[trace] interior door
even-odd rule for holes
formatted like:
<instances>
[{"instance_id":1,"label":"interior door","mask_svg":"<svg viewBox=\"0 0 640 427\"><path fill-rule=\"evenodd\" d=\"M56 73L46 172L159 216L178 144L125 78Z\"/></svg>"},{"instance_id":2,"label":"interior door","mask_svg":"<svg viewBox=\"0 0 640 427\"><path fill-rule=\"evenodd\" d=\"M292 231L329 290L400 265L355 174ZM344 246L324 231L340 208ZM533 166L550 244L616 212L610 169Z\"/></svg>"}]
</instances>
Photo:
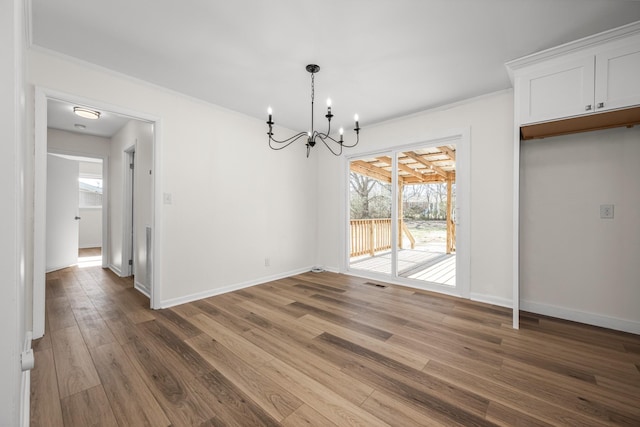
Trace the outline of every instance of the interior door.
<instances>
[{"instance_id":1,"label":"interior door","mask_svg":"<svg viewBox=\"0 0 640 427\"><path fill-rule=\"evenodd\" d=\"M47 160L47 184L46 249L46 271L49 272L77 264L78 254L79 224L79 165L77 161L67 159L48 153Z\"/></svg>"}]
</instances>

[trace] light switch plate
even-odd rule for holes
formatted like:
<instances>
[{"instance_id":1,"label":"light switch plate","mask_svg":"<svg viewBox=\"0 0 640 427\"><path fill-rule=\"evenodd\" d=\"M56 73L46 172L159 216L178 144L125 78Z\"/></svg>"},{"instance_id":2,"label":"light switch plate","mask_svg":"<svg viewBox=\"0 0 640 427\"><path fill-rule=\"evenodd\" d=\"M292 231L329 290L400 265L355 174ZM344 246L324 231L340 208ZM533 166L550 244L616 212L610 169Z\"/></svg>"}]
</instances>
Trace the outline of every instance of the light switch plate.
<instances>
[{"instance_id":1,"label":"light switch plate","mask_svg":"<svg viewBox=\"0 0 640 427\"><path fill-rule=\"evenodd\" d=\"M603 219L613 219L614 217L614 205L612 204L604 204L600 205L600 218Z\"/></svg>"}]
</instances>

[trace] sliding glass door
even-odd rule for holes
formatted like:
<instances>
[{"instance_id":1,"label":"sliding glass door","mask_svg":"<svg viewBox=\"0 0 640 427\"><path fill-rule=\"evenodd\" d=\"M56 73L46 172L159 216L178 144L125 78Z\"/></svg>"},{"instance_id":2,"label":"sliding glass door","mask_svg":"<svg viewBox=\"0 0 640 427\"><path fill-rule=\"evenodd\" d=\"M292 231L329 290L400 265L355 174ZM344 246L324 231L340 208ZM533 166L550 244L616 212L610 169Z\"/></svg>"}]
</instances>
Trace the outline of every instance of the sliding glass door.
<instances>
[{"instance_id":1,"label":"sliding glass door","mask_svg":"<svg viewBox=\"0 0 640 427\"><path fill-rule=\"evenodd\" d=\"M351 159L349 163L349 243L348 266L355 273L370 276L389 277L421 287L436 287L456 289L457 264L456 249L456 165L457 139L436 142L389 152Z\"/></svg>"},{"instance_id":2,"label":"sliding glass door","mask_svg":"<svg viewBox=\"0 0 640 427\"><path fill-rule=\"evenodd\" d=\"M398 214L399 222L397 260L398 268L397 275L404 278L455 287L456 281L455 230L455 143L439 146L427 147L402 151L397 154L398 186Z\"/></svg>"},{"instance_id":3,"label":"sliding glass door","mask_svg":"<svg viewBox=\"0 0 640 427\"><path fill-rule=\"evenodd\" d=\"M392 274L392 235L391 231L392 203L392 175L389 155L351 160L350 164L349 181L349 221L350 237L349 264L351 268L390 275Z\"/></svg>"}]
</instances>

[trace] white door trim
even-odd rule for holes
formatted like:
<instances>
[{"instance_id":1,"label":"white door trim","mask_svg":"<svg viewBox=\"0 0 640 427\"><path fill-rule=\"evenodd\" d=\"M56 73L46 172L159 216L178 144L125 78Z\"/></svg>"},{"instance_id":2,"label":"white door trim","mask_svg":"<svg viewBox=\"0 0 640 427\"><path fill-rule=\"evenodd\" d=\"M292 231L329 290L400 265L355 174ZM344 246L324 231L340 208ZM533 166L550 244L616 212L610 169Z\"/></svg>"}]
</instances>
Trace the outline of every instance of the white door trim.
<instances>
[{"instance_id":1,"label":"white door trim","mask_svg":"<svg viewBox=\"0 0 640 427\"><path fill-rule=\"evenodd\" d=\"M52 89L36 86L35 90L34 133L35 140L34 153L34 216L33 261L33 340L44 336L45 320L45 252L46 220L46 166L47 144L47 99L54 99L82 105L91 105L98 109L106 110L136 119L153 123L154 128L153 137L153 156L152 203L153 207L152 224L152 255L153 262L152 275L149 279L151 293L150 306L155 309L161 307L161 293L162 287L160 269L162 259L162 184L160 178L162 165L161 161L162 149L162 124L160 118L149 114L75 95L62 92Z\"/></svg>"},{"instance_id":2,"label":"white door trim","mask_svg":"<svg viewBox=\"0 0 640 427\"><path fill-rule=\"evenodd\" d=\"M132 162L135 166L135 156L137 145L137 139L136 143L124 149L123 176L123 187L122 236L122 248L121 273L122 277L127 277L132 275L136 271L135 258L135 224L134 217L135 203L133 200L135 193L133 188L135 180L134 171L130 166ZM133 264L128 264L130 259Z\"/></svg>"},{"instance_id":3,"label":"white door trim","mask_svg":"<svg viewBox=\"0 0 640 427\"><path fill-rule=\"evenodd\" d=\"M513 162L513 194L512 219L513 223L512 230L512 325L513 329L519 329L520 294L519 290L519 276L520 264L519 259L520 253L519 248L520 214L519 204L520 202L520 166L521 146L519 114L514 114L514 122L513 135L514 139ZM521 101L520 91L514 90L514 105L519 106ZM520 84L521 77L517 76L513 87Z\"/></svg>"},{"instance_id":4,"label":"white door trim","mask_svg":"<svg viewBox=\"0 0 640 427\"><path fill-rule=\"evenodd\" d=\"M36 86L35 99L35 111L34 118L35 122L34 173L34 215L33 280L33 296L32 319L33 339L38 339L44 335L45 325L45 296L46 262L46 190L47 168L47 97L44 91L40 90Z\"/></svg>"}]
</instances>

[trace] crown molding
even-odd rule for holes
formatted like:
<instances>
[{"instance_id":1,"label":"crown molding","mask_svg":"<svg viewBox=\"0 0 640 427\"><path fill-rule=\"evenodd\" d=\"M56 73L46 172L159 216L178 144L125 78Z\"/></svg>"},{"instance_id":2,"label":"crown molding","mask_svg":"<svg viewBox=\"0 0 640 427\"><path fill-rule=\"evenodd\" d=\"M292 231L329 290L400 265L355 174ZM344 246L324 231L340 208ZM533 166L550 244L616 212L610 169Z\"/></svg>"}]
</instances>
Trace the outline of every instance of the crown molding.
<instances>
[{"instance_id":1,"label":"crown molding","mask_svg":"<svg viewBox=\"0 0 640 427\"><path fill-rule=\"evenodd\" d=\"M504 63L512 83L514 82L514 75L519 70L544 61L577 52L616 40L628 37L633 35L640 34L640 20L632 23L573 41L519 58Z\"/></svg>"}]
</instances>

